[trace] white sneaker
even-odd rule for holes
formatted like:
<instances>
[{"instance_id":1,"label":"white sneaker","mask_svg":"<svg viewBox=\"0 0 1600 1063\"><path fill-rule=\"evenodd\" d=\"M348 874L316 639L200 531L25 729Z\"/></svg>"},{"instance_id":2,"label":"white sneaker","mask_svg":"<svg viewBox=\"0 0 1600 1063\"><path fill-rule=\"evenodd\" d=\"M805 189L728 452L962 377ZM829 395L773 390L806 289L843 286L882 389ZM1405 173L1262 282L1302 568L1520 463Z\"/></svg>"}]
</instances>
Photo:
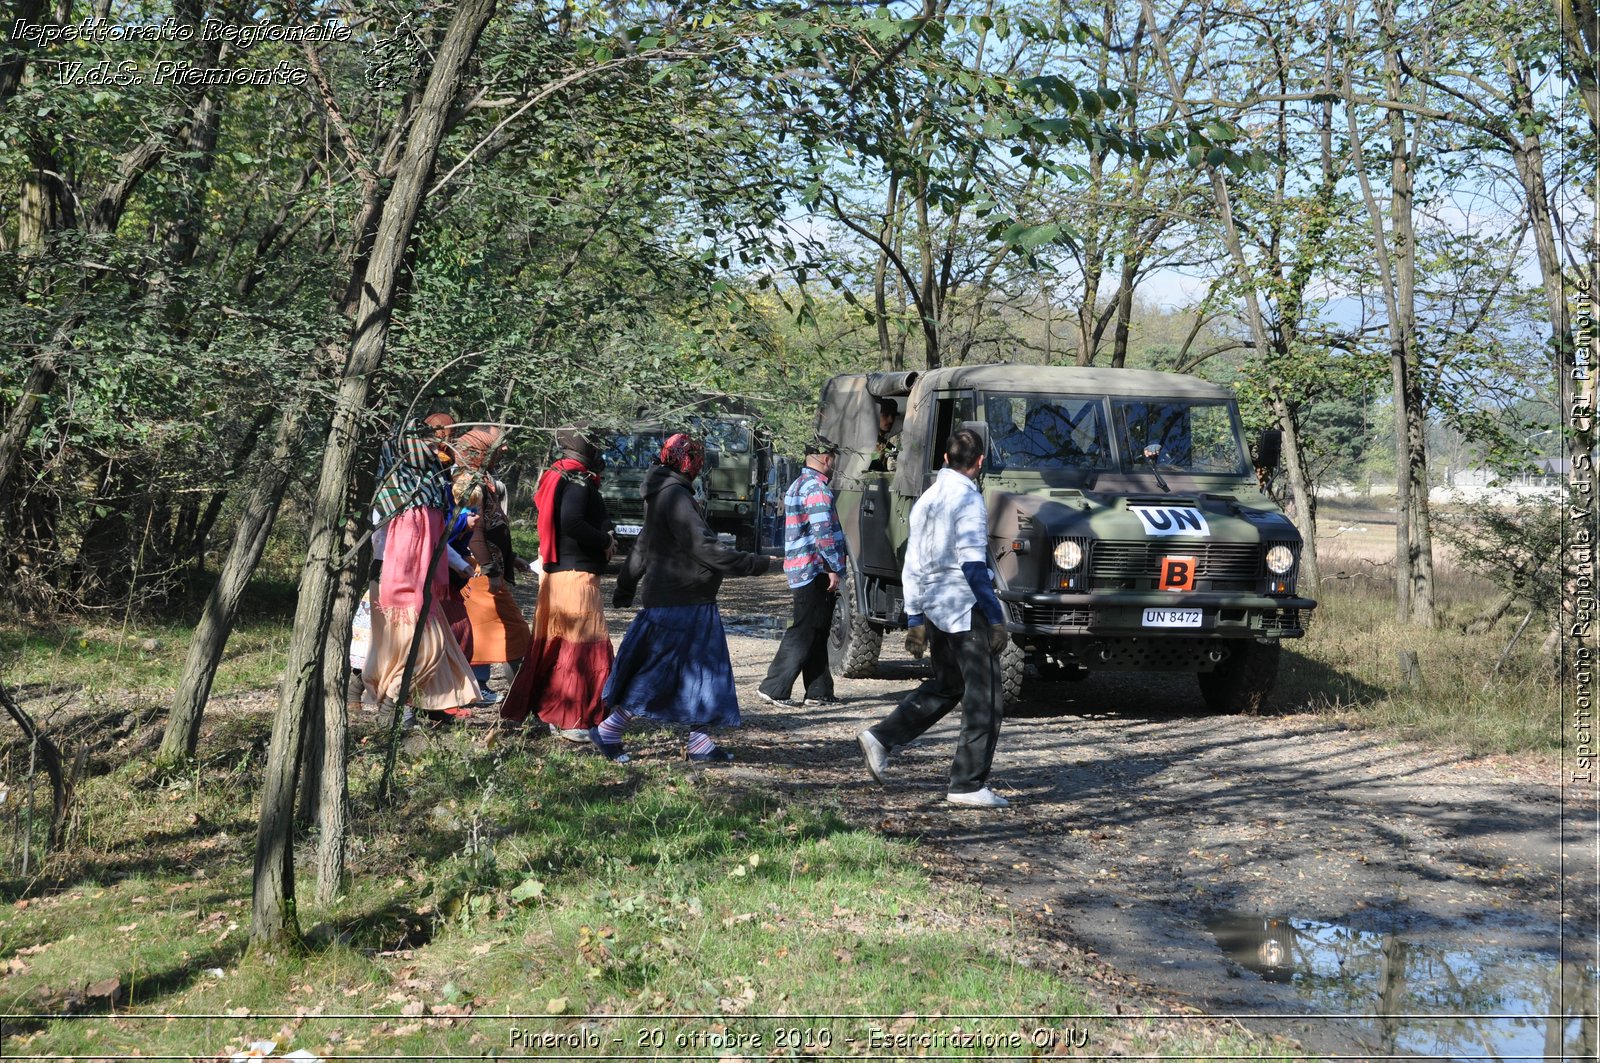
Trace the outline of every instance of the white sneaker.
<instances>
[{"instance_id":1,"label":"white sneaker","mask_svg":"<svg viewBox=\"0 0 1600 1063\"><path fill-rule=\"evenodd\" d=\"M888 765L888 751L869 729L858 734L858 742L865 760L866 767L873 779L881 785L886 785L886 777Z\"/></svg>"},{"instance_id":2,"label":"white sneaker","mask_svg":"<svg viewBox=\"0 0 1600 1063\"><path fill-rule=\"evenodd\" d=\"M989 788L985 787L977 791L962 793L951 792L947 794L947 801L952 804L966 807L995 809L1009 807L1009 801L992 792Z\"/></svg>"}]
</instances>

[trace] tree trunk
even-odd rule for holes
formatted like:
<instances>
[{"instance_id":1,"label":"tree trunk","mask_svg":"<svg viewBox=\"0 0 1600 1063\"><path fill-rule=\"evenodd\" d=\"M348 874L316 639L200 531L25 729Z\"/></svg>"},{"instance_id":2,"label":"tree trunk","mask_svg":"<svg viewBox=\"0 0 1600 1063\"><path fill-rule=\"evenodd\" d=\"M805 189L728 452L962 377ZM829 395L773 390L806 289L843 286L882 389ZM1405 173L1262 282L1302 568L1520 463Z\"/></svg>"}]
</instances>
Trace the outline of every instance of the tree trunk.
<instances>
[{"instance_id":1,"label":"tree trunk","mask_svg":"<svg viewBox=\"0 0 1600 1063\"><path fill-rule=\"evenodd\" d=\"M480 36L494 10L494 0L462 0L447 30L408 134L405 150L384 206L371 259L367 262L348 353L340 381L312 516L307 556L299 586L299 602L265 770L253 879L252 949L269 951L298 941L292 844L295 779L311 698L322 696L320 665L326 646L338 579L334 555L358 452L361 421L373 380L383 361L398 280L406 265L410 241L446 126L450 105L459 89Z\"/></svg>"},{"instance_id":2,"label":"tree trunk","mask_svg":"<svg viewBox=\"0 0 1600 1063\"><path fill-rule=\"evenodd\" d=\"M246 505L218 580L208 597L190 645L180 686L173 700L157 762L172 765L194 757L205 705L245 590L268 541L281 501L295 470L294 461L304 430L305 409L297 403L283 411L273 447L256 487Z\"/></svg>"},{"instance_id":3,"label":"tree trunk","mask_svg":"<svg viewBox=\"0 0 1600 1063\"><path fill-rule=\"evenodd\" d=\"M885 204L883 228L880 237L880 247L874 277L874 309L880 356L880 368L885 371L895 371L903 368L902 351L896 351L891 345L888 316L886 289L890 263L888 249L891 238L891 231L898 209L899 173L891 173Z\"/></svg>"},{"instance_id":4,"label":"tree trunk","mask_svg":"<svg viewBox=\"0 0 1600 1063\"><path fill-rule=\"evenodd\" d=\"M340 893L345 875L348 822L347 748L349 683L351 674L348 652L354 615L367 584L365 576L370 563L370 547L364 543L355 562L342 569L325 651L321 753L322 759L319 775L320 789L316 796L317 824L316 879L315 900L324 908L332 905ZM346 554L353 547L366 523L362 519L347 522L344 540ZM370 497L372 476L357 477L356 498ZM372 469L370 461L361 468Z\"/></svg>"},{"instance_id":5,"label":"tree trunk","mask_svg":"<svg viewBox=\"0 0 1600 1063\"><path fill-rule=\"evenodd\" d=\"M925 369L930 370L940 368L943 363L939 325L942 308L936 301L933 237L929 212L927 173L919 173L917 177L916 202L918 225L918 249L921 262L921 297L918 303L921 312L925 354Z\"/></svg>"},{"instance_id":6,"label":"tree trunk","mask_svg":"<svg viewBox=\"0 0 1600 1063\"><path fill-rule=\"evenodd\" d=\"M1567 61L1564 65L1575 83L1588 114L1591 130L1600 135L1600 61L1600 11L1593 0L1551 0L1566 48Z\"/></svg>"},{"instance_id":7,"label":"tree trunk","mask_svg":"<svg viewBox=\"0 0 1600 1063\"><path fill-rule=\"evenodd\" d=\"M47 839L47 852L53 852L61 842L68 809L68 785L63 768L63 759L57 746L37 728L37 724L12 696L8 688L0 684L0 703L18 726L43 761L52 789L53 804Z\"/></svg>"},{"instance_id":8,"label":"tree trunk","mask_svg":"<svg viewBox=\"0 0 1600 1063\"><path fill-rule=\"evenodd\" d=\"M1427 521L1426 457L1414 448L1426 443L1413 435L1422 431L1421 390L1413 345L1415 253L1410 219L1412 176L1406 145L1403 114L1396 108L1390 111L1391 157L1391 223L1395 228L1395 248L1392 255L1381 212L1367 175L1348 65L1342 82L1353 168L1358 178L1373 231L1373 246L1387 312L1396 443L1396 619L1432 626L1431 538L1427 527L1415 528L1416 521ZM1399 72L1392 3L1384 2L1379 7L1383 28L1385 73L1392 98L1399 99ZM1347 38L1355 40L1355 7L1345 6L1345 29ZM1414 496L1420 479L1422 494L1420 506Z\"/></svg>"},{"instance_id":9,"label":"tree trunk","mask_svg":"<svg viewBox=\"0 0 1600 1063\"><path fill-rule=\"evenodd\" d=\"M1245 316L1257 355L1269 369L1269 387L1271 403L1284 435L1284 458L1304 542L1300 565L1300 581L1303 586L1315 587L1320 575L1316 556L1314 499L1309 478L1303 465L1298 435L1292 412L1283 396L1284 389L1272 367L1274 350L1267 333L1250 267L1233 213L1231 195L1221 170L1208 165L1211 186L1223 240L1240 278ZM1142 9L1152 43L1171 83L1176 87L1176 77L1150 0L1143 0ZM1179 94L1174 90L1174 106L1186 119L1191 112Z\"/></svg>"},{"instance_id":10,"label":"tree trunk","mask_svg":"<svg viewBox=\"0 0 1600 1063\"><path fill-rule=\"evenodd\" d=\"M1391 324L1393 355L1403 362L1403 372L1396 380L1396 435L1403 441L1405 462L1396 475L1406 478L1408 540L1406 546L1409 575L1409 614L1405 619L1418 626L1434 627L1433 571L1424 400L1415 321L1416 240L1413 215L1415 178L1411 142L1421 140L1418 129L1408 138L1404 111L1392 107L1388 116L1391 158L1391 199L1390 224L1393 246L1397 317ZM1390 99L1402 99L1398 31L1392 2L1380 3L1386 87Z\"/></svg>"}]
</instances>

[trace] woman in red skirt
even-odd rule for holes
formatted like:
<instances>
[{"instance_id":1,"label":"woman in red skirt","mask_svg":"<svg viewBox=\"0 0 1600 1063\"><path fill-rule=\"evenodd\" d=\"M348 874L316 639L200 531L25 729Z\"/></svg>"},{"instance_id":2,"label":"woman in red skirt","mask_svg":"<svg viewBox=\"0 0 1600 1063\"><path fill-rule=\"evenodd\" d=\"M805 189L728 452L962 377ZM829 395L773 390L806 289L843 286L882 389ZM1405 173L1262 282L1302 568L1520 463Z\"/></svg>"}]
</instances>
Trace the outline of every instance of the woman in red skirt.
<instances>
[{"instance_id":1,"label":"woman in red skirt","mask_svg":"<svg viewBox=\"0 0 1600 1063\"><path fill-rule=\"evenodd\" d=\"M606 715L600 694L611 671L613 655L599 589L600 577L614 552L612 524L598 487L602 462L598 447L577 427L558 430L557 438L562 454L542 475L535 494L540 556L543 568L531 641L522 666L500 711L503 720L520 724L532 710L555 731L584 734Z\"/></svg>"}]
</instances>

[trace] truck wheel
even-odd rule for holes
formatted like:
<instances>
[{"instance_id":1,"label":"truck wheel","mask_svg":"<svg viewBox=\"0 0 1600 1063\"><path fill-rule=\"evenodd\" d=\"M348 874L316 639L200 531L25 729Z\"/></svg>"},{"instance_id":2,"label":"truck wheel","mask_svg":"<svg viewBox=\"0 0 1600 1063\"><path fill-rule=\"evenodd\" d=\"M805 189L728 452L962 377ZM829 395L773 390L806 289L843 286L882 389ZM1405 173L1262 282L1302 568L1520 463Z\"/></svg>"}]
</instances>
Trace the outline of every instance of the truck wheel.
<instances>
[{"instance_id":1,"label":"truck wheel","mask_svg":"<svg viewBox=\"0 0 1600 1063\"><path fill-rule=\"evenodd\" d=\"M1026 666L1026 652L1014 641L1008 641L1000 655L1001 673L1004 705L1009 706L1020 701Z\"/></svg>"},{"instance_id":2,"label":"truck wheel","mask_svg":"<svg viewBox=\"0 0 1600 1063\"><path fill-rule=\"evenodd\" d=\"M847 678L867 678L872 676L880 655L883 635L882 630L874 626L855 607L855 580L853 567L847 565L836 600L828 642L830 668L837 675Z\"/></svg>"},{"instance_id":3,"label":"truck wheel","mask_svg":"<svg viewBox=\"0 0 1600 1063\"><path fill-rule=\"evenodd\" d=\"M739 529L736 534L736 548L741 551L748 552L758 552L758 546L757 536L753 529Z\"/></svg>"},{"instance_id":4,"label":"truck wheel","mask_svg":"<svg viewBox=\"0 0 1600 1063\"><path fill-rule=\"evenodd\" d=\"M1233 647L1231 655L1211 672L1199 674L1197 678L1206 704L1212 711L1254 713L1261 711L1275 683L1280 660L1281 646L1277 643L1242 642Z\"/></svg>"}]
</instances>

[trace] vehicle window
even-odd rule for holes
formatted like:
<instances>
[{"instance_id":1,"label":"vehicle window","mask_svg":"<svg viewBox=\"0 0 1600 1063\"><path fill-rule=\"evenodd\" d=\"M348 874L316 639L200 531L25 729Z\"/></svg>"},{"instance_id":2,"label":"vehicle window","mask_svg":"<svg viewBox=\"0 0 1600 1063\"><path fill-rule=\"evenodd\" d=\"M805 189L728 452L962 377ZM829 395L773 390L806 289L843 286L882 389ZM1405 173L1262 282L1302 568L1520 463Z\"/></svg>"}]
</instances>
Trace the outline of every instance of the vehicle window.
<instances>
[{"instance_id":1,"label":"vehicle window","mask_svg":"<svg viewBox=\"0 0 1600 1063\"><path fill-rule=\"evenodd\" d=\"M1244 473L1246 469L1235 417L1231 405L1225 402L1202 402L1183 400L1114 400L1114 406L1125 453L1131 466L1204 473Z\"/></svg>"},{"instance_id":2,"label":"vehicle window","mask_svg":"<svg viewBox=\"0 0 1600 1063\"><path fill-rule=\"evenodd\" d=\"M611 437L603 451L603 455L606 467L614 469L626 468L639 469L647 468L655 457L659 455L665 436L660 433L628 433Z\"/></svg>"},{"instance_id":3,"label":"vehicle window","mask_svg":"<svg viewBox=\"0 0 1600 1063\"><path fill-rule=\"evenodd\" d=\"M1110 467L1111 454L1102 405L1099 399L1055 396L985 394L984 413L990 432L992 459L999 467L1013 469L1093 469Z\"/></svg>"},{"instance_id":4,"label":"vehicle window","mask_svg":"<svg viewBox=\"0 0 1600 1063\"><path fill-rule=\"evenodd\" d=\"M700 434L708 451L719 451L738 454L748 453L751 449L750 430L742 424L730 422L695 418L694 427Z\"/></svg>"},{"instance_id":5,"label":"vehicle window","mask_svg":"<svg viewBox=\"0 0 1600 1063\"><path fill-rule=\"evenodd\" d=\"M944 460L944 447L953 431L962 423L974 419L975 403L971 394L962 393L953 395L941 395L937 402L934 435L929 448L929 469L935 471L943 467Z\"/></svg>"}]
</instances>

